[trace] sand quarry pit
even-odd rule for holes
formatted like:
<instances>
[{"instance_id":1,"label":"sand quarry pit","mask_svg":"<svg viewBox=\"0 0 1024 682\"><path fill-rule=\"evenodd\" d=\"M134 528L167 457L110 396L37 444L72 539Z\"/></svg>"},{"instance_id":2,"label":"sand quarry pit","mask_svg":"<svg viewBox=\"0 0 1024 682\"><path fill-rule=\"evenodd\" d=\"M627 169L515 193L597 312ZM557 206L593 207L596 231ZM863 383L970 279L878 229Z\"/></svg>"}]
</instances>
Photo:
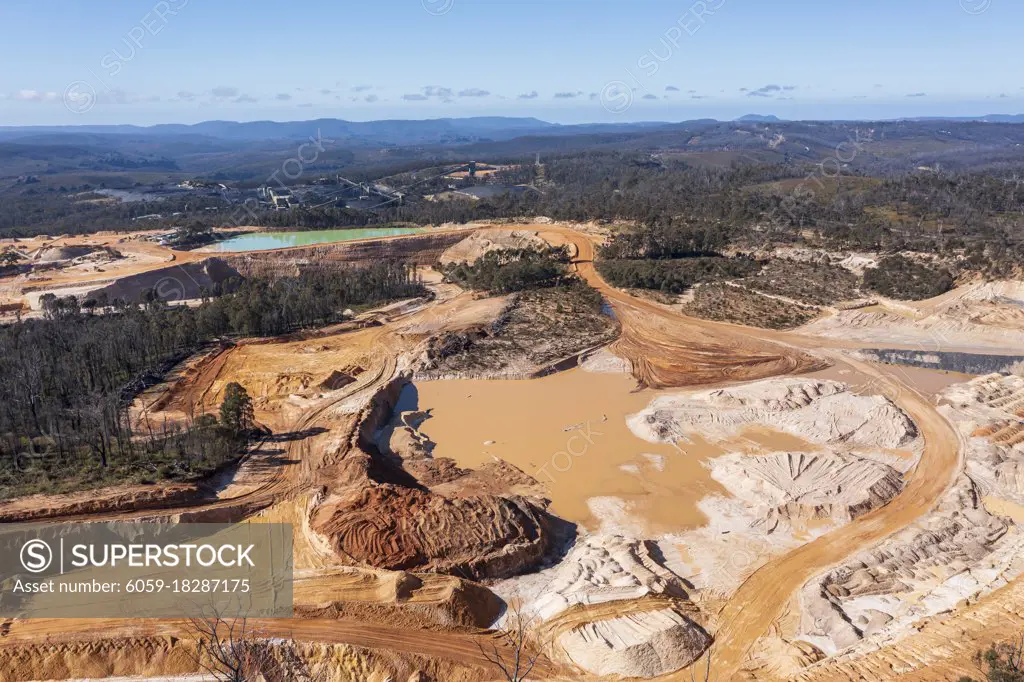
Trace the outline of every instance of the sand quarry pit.
<instances>
[{"instance_id":1,"label":"sand quarry pit","mask_svg":"<svg viewBox=\"0 0 1024 682\"><path fill-rule=\"evenodd\" d=\"M922 446L912 419L885 396L855 394L846 383L813 378L773 379L722 388L664 394L655 391L623 392L619 404L608 399L631 382L623 373L575 371L526 382L422 382L417 385L420 432L428 436L435 455L450 450L461 466L476 466L496 456L513 461L546 487L555 513L580 523L579 537L564 558L538 573L509 579L493 586L507 600L517 600L557 635L558 645L569 661L595 674L618 674L650 679L688 665L705 651L713 631L699 605L721 603L749 575L774 557L885 506L899 494ZM560 447L582 425L593 395L600 395L601 421L589 426L607 441L595 437L576 462L567 458L561 477L536 475L545 462L534 454ZM671 609L624 616L620 613L652 598L668 600ZM587 365L593 369L620 370L628 367L605 354ZM558 427L556 416L575 415L578 409L581 421ZM688 499L696 504L693 518L679 513ZM626 485L636 481L646 486L639 495ZM448 411L472 418L449 421ZM518 400L499 403L511 390Z\"/></svg>"},{"instance_id":2,"label":"sand quarry pit","mask_svg":"<svg viewBox=\"0 0 1024 682\"><path fill-rule=\"evenodd\" d=\"M90 235L57 238L39 237L17 243L18 249L33 255L32 269L29 273L0 278L0 302L19 302L38 310L38 297L50 291L60 295L83 295L96 288L113 283L119 279L167 267L171 264L183 264L205 260L208 256L186 251L176 251L149 240L155 232L142 231L129 233L98 233Z\"/></svg>"},{"instance_id":3,"label":"sand quarry pit","mask_svg":"<svg viewBox=\"0 0 1024 682\"><path fill-rule=\"evenodd\" d=\"M274 341L251 339L206 349L137 401L132 416L155 423L216 409L226 383L239 380L255 396L257 419L282 436L280 467L243 466L209 498L187 500L164 515L201 520L237 516L290 522L296 527L296 619L267 625L267 632L300 648L310 659L344 666L348 679L492 680L479 643L494 641L481 629L502 616L501 598L533 615L545 652L537 679L690 679L686 668L713 647L713 679L890 679L894 661L912 657L921 673L950 659L939 645L963 611L972 639L954 646L965 661L984 637L972 619L980 618L1000 633L999 609L1020 596L1020 537L1013 515L1024 518L1020 379L996 376L953 385L921 370L903 372L836 354L845 341L696 321L607 287L593 271L591 238L556 226L528 226L461 246L471 256L501 243L533 243L535 233L571 245L579 273L602 291L623 327L623 337L575 369L534 380L446 380L409 383L431 335L489 323L503 306L433 280L434 299L398 303L334 327ZM180 623L13 622L0 650L20 655L21 678L188 673L148 640L181 636ZM956 304L989 306L974 324L992 324L1014 291L979 289L978 297L960 296ZM102 501L80 511L94 519L155 514L132 506L130 494L123 506L104 511ZM94 667L116 639L127 652L113 668ZM30 649L45 631L55 650ZM952 310L950 297L924 310Z\"/></svg>"},{"instance_id":4,"label":"sand quarry pit","mask_svg":"<svg viewBox=\"0 0 1024 682\"><path fill-rule=\"evenodd\" d=\"M573 370L534 380L461 380L416 382L416 409L430 414L418 427L434 444L434 456L454 459L461 467L476 468L498 459L509 462L541 483L552 501L552 513L596 531L601 521L592 508L595 498L615 498L635 506L636 514L653 532L685 529L702 525L705 521L695 502L718 487L700 462L720 449L693 447L692 456L684 457L669 443L646 443L629 431L624 418L653 399L650 392L634 393L635 383L629 376Z\"/></svg>"}]
</instances>

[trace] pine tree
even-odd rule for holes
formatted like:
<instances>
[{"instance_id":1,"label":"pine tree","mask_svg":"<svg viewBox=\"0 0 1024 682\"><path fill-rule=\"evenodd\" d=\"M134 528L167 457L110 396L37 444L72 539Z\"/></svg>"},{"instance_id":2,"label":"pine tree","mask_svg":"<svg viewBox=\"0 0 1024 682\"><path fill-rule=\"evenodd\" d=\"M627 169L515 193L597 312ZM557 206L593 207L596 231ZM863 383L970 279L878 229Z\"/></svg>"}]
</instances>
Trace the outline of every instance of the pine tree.
<instances>
[{"instance_id":1,"label":"pine tree","mask_svg":"<svg viewBox=\"0 0 1024 682\"><path fill-rule=\"evenodd\" d=\"M224 399L220 408L220 422L234 437L245 436L254 426L254 412L251 398L244 387L237 383L233 382L226 385Z\"/></svg>"}]
</instances>

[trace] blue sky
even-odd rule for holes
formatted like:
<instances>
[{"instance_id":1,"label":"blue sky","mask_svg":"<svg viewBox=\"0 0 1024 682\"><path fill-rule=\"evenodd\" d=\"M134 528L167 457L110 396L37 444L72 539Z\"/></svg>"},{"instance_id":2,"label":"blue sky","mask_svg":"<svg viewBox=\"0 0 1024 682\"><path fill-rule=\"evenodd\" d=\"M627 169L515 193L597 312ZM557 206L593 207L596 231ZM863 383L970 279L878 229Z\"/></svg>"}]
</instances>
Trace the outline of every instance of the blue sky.
<instances>
[{"instance_id":1,"label":"blue sky","mask_svg":"<svg viewBox=\"0 0 1024 682\"><path fill-rule=\"evenodd\" d=\"M873 118L1024 112L1024 38L1024 1L1007 0L557 0L161 0L0 0L0 125L195 122L205 120L295 120L329 117L357 120L485 115L533 116L557 122L726 119L753 112L792 118Z\"/></svg>"}]
</instances>

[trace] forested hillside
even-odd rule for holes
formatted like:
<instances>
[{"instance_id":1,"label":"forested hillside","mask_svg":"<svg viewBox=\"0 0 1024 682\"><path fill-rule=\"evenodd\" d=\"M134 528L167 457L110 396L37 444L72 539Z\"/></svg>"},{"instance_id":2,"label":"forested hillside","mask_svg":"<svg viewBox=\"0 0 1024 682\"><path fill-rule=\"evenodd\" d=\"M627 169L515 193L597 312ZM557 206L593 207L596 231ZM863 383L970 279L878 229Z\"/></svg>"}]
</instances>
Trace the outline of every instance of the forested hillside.
<instances>
[{"instance_id":1,"label":"forested hillside","mask_svg":"<svg viewBox=\"0 0 1024 682\"><path fill-rule=\"evenodd\" d=\"M163 478L185 480L208 473L239 453L238 434L223 432L206 418L170 434L136 433L127 412L137 392L158 379L174 364L214 339L239 336L274 336L298 329L323 325L338 320L345 309L425 294L408 267L393 262L332 272L310 272L278 281L252 280L243 282L234 293L205 301L198 308L170 307L157 300L142 306L94 300L86 311L72 298L44 300L46 319L26 321L0 327L0 393L6 398L0 408L0 498L32 492L74 489L118 481ZM89 312L104 307L104 314Z\"/></svg>"}]
</instances>

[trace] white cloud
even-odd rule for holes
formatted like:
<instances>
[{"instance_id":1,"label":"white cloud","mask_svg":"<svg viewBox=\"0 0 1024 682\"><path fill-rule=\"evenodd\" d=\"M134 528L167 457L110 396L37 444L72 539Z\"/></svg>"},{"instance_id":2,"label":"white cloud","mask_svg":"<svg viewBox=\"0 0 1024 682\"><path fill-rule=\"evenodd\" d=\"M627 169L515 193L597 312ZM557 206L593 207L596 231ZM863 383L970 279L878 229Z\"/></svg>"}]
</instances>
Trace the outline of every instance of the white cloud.
<instances>
[{"instance_id":1,"label":"white cloud","mask_svg":"<svg viewBox=\"0 0 1024 682\"><path fill-rule=\"evenodd\" d=\"M43 102L55 101L59 99L58 93L51 91L41 91L29 89L23 89L15 93L13 98L20 101Z\"/></svg>"}]
</instances>

